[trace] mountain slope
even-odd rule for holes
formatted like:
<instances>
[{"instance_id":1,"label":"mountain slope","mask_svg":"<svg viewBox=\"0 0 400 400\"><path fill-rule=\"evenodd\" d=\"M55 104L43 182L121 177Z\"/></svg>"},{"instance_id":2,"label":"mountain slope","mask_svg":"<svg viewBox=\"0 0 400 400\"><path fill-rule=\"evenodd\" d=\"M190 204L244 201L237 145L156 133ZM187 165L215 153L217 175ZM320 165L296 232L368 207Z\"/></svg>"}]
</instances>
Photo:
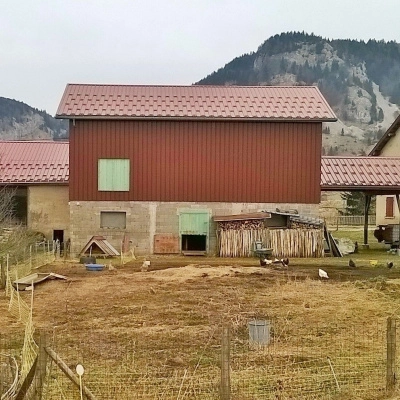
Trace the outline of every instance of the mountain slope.
<instances>
[{"instance_id":1,"label":"mountain slope","mask_svg":"<svg viewBox=\"0 0 400 400\"><path fill-rule=\"evenodd\" d=\"M67 138L67 122L62 120L57 120L45 112L32 107L22 102L2 97L0 97L0 140L21 140L44 139L63 139Z\"/></svg>"},{"instance_id":2,"label":"mountain slope","mask_svg":"<svg viewBox=\"0 0 400 400\"><path fill-rule=\"evenodd\" d=\"M367 42L351 40L328 40L318 36L295 32L291 32L271 37L260 46L256 52L238 57L200 81L196 84L273 85L317 85L339 118L337 123L327 125L324 131L323 141L325 154L363 154L376 142L398 114L400 107L400 43L371 40Z\"/></svg>"}]
</instances>

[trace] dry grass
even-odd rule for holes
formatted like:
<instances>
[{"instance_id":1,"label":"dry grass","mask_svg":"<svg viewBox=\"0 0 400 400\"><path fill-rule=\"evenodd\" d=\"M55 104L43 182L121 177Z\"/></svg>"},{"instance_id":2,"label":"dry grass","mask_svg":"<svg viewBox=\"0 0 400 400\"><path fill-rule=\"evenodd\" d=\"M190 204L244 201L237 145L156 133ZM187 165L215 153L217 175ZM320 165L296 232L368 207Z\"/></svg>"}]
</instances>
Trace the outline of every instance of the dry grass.
<instances>
[{"instance_id":1,"label":"dry grass","mask_svg":"<svg viewBox=\"0 0 400 400\"><path fill-rule=\"evenodd\" d=\"M384 399L385 377L385 339L386 317L399 315L400 306L400 257L389 255L381 248L361 252L351 256L358 266L355 270L348 267L349 258L291 259L289 267L260 268L257 259L188 258L182 257L152 257L149 272L140 272L141 258L129 265L101 272L88 272L78 263L58 263L41 269L69 276L67 281L50 281L38 286L35 292L34 319L36 327L50 332L55 348L71 367L81 361L85 367L88 386L103 399L123 398L218 398L220 340L222 324L229 323L232 330L232 380L233 392L237 399L274 398ZM272 320L271 345L263 349L253 349L248 347L248 322L255 318ZM5 297L0 295L0 320L6 335L14 335L20 328L5 311ZM333 360L343 391L338 394L326 356ZM71 386L53 369L53 389L61 385L64 389ZM318 267L326 270L331 278L327 282L318 278ZM388 259L396 262L392 271L385 267ZM373 267L368 261L372 258L379 261ZM75 394L66 397L73 400Z\"/></svg>"}]
</instances>

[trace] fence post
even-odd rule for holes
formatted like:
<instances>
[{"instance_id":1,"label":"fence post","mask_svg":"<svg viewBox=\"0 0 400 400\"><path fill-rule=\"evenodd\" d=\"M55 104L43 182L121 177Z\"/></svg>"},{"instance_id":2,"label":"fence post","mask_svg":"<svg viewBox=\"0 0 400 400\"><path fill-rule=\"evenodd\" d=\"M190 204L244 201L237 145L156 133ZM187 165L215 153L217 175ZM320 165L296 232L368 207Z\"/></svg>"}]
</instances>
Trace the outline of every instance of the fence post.
<instances>
[{"instance_id":1,"label":"fence post","mask_svg":"<svg viewBox=\"0 0 400 400\"><path fill-rule=\"evenodd\" d=\"M57 354L51 348L47 347L46 346L45 350L47 354L56 364L60 369L66 376L72 382L79 388L81 387L81 383L75 374ZM88 400L96 400L96 398L86 386L82 386L83 394L84 394Z\"/></svg>"},{"instance_id":2,"label":"fence post","mask_svg":"<svg viewBox=\"0 0 400 400\"><path fill-rule=\"evenodd\" d=\"M42 400L43 391L43 387L45 382L46 376L47 358L47 354L45 349L46 347L46 335L44 332L40 332L39 343L38 360L36 368L35 379L35 400Z\"/></svg>"},{"instance_id":3,"label":"fence post","mask_svg":"<svg viewBox=\"0 0 400 400\"><path fill-rule=\"evenodd\" d=\"M396 319L391 317L387 318L387 363L386 386L387 391L393 391L395 387L396 381Z\"/></svg>"},{"instance_id":4,"label":"fence post","mask_svg":"<svg viewBox=\"0 0 400 400\"><path fill-rule=\"evenodd\" d=\"M229 326L225 325L223 328L222 340L221 357L221 372L220 395L220 400L230 400L230 340L230 331Z\"/></svg>"},{"instance_id":5,"label":"fence post","mask_svg":"<svg viewBox=\"0 0 400 400\"><path fill-rule=\"evenodd\" d=\"M0 259L0 289L5 289L6 287L6 276L5 269L6 267L4 262L4 258L2 256Z\"/></svg>"}]
</instances>

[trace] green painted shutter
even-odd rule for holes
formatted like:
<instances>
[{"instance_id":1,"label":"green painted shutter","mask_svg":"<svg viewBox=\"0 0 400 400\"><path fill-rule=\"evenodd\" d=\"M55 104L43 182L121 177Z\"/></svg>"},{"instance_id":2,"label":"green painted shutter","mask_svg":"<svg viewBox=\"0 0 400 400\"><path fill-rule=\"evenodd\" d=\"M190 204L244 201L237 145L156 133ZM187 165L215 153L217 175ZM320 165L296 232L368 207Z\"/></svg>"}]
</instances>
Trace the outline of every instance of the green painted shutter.
<instances>
[{"instance_id":1,"label":"green painted shutter","mask_svg":"<svg viewBox=\"0 0 400 400\"><path fill-rule=\"evenodd\" d=\"M179 224L180 235L208 235L209 231L209 215L208 211L198 210L190 210L186 211L183 211L180 213Z\"/></svg>"},{"instance_id":2,"label":"green painted shutter","mask_svg":"<svg viewBox=\"0 0 400 400\"><path fill-rule=\"evenodd\" d=\"M98 159L98 191L129 191L130 159Z\"/></svg>"}]
</instances>

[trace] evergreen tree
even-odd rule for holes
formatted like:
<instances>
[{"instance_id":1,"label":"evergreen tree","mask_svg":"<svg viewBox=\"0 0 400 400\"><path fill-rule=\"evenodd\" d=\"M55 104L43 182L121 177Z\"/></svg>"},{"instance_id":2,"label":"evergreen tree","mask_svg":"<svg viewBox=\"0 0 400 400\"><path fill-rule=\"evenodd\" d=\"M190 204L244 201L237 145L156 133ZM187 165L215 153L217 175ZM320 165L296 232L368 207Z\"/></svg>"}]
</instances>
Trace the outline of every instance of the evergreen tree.
<instances>
[{"instance_id":1,"label":"evergreen tree","mask_svg":"<svg viewBox=\"0 0 400 400\"><path fill-rule=\"evenodd\" d=\"M343 215L364 215L365 197L364 193L360 192L344 192L340 194L343 201L344 200L346 204L344 211L339 211ZM375 212L375 207L376 199L374 195L371 200L371 204L369 210L369 215L374 214Z\"/></svg>"}]
</instances>

